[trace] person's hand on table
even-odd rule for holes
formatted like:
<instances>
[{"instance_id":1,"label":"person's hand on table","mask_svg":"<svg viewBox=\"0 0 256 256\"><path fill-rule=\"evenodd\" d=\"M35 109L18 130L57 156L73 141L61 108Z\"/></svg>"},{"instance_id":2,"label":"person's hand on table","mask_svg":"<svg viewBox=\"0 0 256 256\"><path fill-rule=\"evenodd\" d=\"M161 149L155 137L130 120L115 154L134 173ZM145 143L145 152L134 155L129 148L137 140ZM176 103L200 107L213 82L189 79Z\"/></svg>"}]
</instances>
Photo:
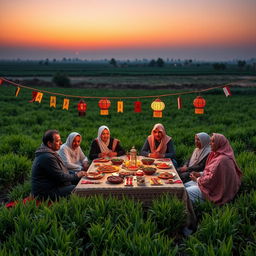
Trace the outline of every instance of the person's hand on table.
<instances>
[{"instance_id":1,"label":"person's hand on table","mask_svg":"<svg viewBox=\"0 0 256 256\"><path fill-rule=\"evenodd\" d=\"M104 153L99 153L98 156L100 158L104 158L108 156L108 154L103 152Z\"/></svg>"},{"instance_id":2,"label":"person's hand on table","mask_svg":"<svg viewBox=\"0 0 256 256\"><path fill-rule=\"evenodd\" d=\"M164 156L164 155L157 152L153 152L155 153L149 153L149 155L148 156L152 158L163 158Z\"/></svg>"},{"instance_id":3,"label":"person's hand on table","mask_svg":"<svg viewBox=\"0 0 256 256\"><path fill-rule=\"evenodd\" d=\"M80 178L86 175L86 171L80 171L75 174L79 177L77 178Z\"/></svg>"},{"instance_id":4,"label":"person's hand on table","mask_svg":"<svg viewBox=\"0 0 256 256\"><path fill-rule=\"evenodd\" d=\"M112 151L108 153L108 156L111 157L117 156L117 152L112 152Z\"/></svg>"}]
</instances>

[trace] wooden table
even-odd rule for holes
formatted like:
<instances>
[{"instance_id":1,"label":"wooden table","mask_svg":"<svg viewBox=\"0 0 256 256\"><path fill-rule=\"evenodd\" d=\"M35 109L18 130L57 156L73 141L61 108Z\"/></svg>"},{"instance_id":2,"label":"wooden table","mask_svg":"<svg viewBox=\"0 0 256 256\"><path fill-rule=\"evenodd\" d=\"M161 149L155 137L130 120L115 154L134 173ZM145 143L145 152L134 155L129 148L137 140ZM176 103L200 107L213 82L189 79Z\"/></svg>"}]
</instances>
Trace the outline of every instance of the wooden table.
<instances>
[{"instance_id":1,"label":"wooden table","mask_svg":"<svg viewBox=\"0 0 256 256\"><path fill-rule=\"evenodd\" d=\"M103 178L99 180L102 183L98 184L81 184L82 180L88 178L82 178L76 187L73 193L79 196L84 196L99 195L107 196L111 195L121 199L124 196L137 200L142 202L144 206L148 207L152 202L152 200L160 196L164 193L168 193L175 196L185 202L189 201L188 200L186 190L183 183L177 184L166 184L166 180L161 180L163 184L161 185L150 185L150 178L155 177L161 172L166 171L170 171L176 174L173 180L181 180L173 164L171 169L157 169L157 172L151 176L145 175L145 185L137 185L137 181L133 181L133 186L126 186L125 183L119 184L112 184L107 181L107 177L113 174L109 173L106 173ZM88 170L88 172L95 171L97 168L93 161ZM111 161L103 164L111 165ZM168 163L172 164L171 159ZM151 165L154 167L156 165ZM120 171L122 168L120 166ZM157 163L158 161L154 161ZM141 159L141 157L138 158Z\"/></svg>"}]
</instances>

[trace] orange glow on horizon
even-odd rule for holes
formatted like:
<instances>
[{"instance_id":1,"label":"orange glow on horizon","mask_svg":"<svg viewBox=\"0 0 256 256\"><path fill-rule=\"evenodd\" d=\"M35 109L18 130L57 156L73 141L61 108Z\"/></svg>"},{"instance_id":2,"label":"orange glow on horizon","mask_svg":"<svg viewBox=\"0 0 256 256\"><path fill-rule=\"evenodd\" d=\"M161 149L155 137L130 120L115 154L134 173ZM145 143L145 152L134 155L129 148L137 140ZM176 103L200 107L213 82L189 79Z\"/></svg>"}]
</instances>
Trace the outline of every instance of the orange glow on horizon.
<instances>
[{"instance_id":1,"label":"orange glow on horizon","mask_svg":"<svg viewBox=\"0 0 256 256\"><path fill-rule=\"evenodd\" d=\"M104 2L98 0L90 1L75 0L71 2L66 0L59 1L53 0L46 0L42 2L27 0L20 1L16 0L2 0L1 6L2 10L0 20L1 31L0 38L1 45L44 47L63 49L97 49L135 47L158 47L214 45L236 45L256 43L256 34L254 26L256 22L253 6L248 6L248 0L244 0L245 4L231 5L231 0L222 1L217 0L213 3L207 3L203 0L199 0L200 5L196 6L184 0L168 2L163 0L153 1L142 0L138 1L132 0L121 3L116 0L111 0ZM181 3L186 2L186 9Z\"/></svg>"}]
</instances>

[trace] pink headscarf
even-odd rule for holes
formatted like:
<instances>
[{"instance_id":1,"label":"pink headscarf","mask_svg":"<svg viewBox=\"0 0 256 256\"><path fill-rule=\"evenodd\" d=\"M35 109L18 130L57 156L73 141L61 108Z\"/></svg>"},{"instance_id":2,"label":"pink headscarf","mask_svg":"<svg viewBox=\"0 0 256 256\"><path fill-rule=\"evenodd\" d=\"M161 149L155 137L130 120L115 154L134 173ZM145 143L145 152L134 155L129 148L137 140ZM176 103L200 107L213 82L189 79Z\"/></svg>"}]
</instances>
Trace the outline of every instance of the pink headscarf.
<instances>
[{"instance_id":1,"label":"pink headscarf","mask_svg":"<svg viewBox=\"0 0 256 256\"><path fill-rule=\"evenodd\" d=\"M167 144L171 139L171 137L166 135L166 132L164 126L162 124L158 123L157 125L156 123L152 130L150 136L148 136L148 140L151 152L152 153L157 153L155 152L162 154L166 153L167 145ZM163 136L160 143L158 147L156 149L154 136L153 134L154 129L155 130L157 129L162 132Z\"/></svg>"},{"instance_id":2,"label":"pink headscarf","mask_svg":"<svg viewBox=\"0 0 256 256\"><path fill-rule=\"evenodd\" d=\"M198 180L198 185L205 198L217 204L221 205L232 200L238 191L241 184L241 179L242 173L237 164L234 155L233 151L228 141L224 135L215 133L213 135L214 143L216 147L215 152L210 153L207 159L205 168L202 176Z\"/></svg>"}]
</instances>

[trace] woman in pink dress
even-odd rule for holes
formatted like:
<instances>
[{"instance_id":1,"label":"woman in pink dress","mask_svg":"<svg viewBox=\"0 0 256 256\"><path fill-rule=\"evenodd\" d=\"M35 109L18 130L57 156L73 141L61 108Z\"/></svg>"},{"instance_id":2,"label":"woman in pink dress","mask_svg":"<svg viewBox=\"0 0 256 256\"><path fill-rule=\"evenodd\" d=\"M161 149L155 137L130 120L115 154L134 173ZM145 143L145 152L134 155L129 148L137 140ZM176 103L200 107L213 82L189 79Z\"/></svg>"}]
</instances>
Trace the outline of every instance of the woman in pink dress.
<instances>
[{"instance_id":1,"label":"woman in pink dress","mask_svg":"<svg viewBox=\"0 0 256 256\"><path fill-rule=\"evenodd\" d=\"M209 155L207 159L205 168L203 173L192 172L190 176L192 181L185 183L186 188L190 199L193 203L197 200L203 200L207 199L218 205L222 205L232 200L235 196L238 191L241 184L241 179L242 173L237 164L235 158L233 150L230 145L228 140L223 134L213 133L210 144L212 152Z\"/></svg>"}]
</instances>

